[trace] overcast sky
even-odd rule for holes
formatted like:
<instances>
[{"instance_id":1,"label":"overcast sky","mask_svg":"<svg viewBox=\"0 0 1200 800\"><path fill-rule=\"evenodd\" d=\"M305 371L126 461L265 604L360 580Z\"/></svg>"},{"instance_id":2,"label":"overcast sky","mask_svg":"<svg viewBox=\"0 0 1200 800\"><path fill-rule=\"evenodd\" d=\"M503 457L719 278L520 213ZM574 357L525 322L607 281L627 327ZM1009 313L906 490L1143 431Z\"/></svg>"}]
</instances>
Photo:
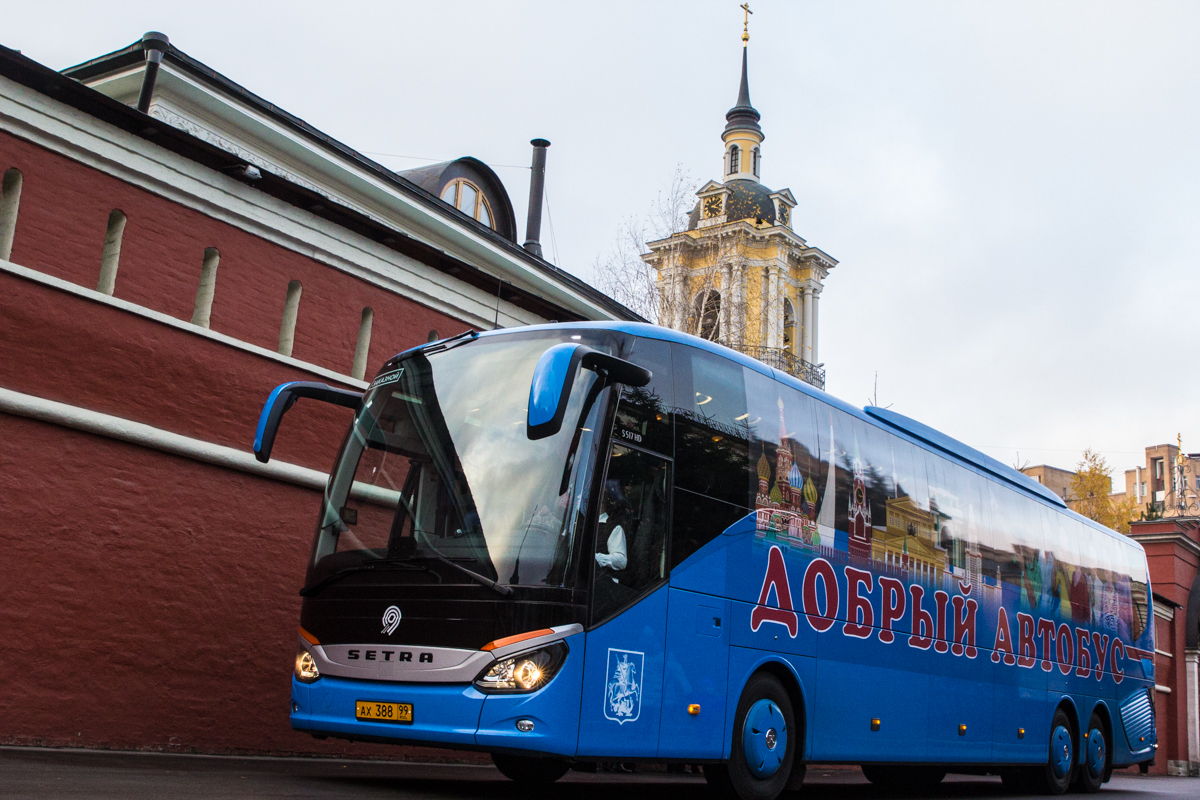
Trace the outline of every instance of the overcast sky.
<instances>
[{"instance_id":1,"label":"overcast sky","mask_svg":"<svg viewBox=\"0 0 1200 800\"><path fill-rule=\"evenodd\" d=\"M750 46L751 97L763 117L763 183L796 195L795 231L841 262L828 277L821 307L820 356L828 371L827 390L857 405L866 404L877 372L879 401L999 457L1072 468L1088 445L1103 452L1117 473L1142 463L1142 448L1183 435L1185 450L1200 451L1200 329L1195 322L1200 283L1200 4L1160 2L754 2ZM58 70L125 45L156 28L185 52L362 152L397 170L471 154L495 166L511 194L523 234L531 137L551 139L547 173L549 218L543 225L547 257L586 279L623 218L645 212L679 164L697 180L719 179L724 114L736 99L742 14L736 1L665 3L278 3L4 2L0 42Z\"/></svg>"}]
</instances>

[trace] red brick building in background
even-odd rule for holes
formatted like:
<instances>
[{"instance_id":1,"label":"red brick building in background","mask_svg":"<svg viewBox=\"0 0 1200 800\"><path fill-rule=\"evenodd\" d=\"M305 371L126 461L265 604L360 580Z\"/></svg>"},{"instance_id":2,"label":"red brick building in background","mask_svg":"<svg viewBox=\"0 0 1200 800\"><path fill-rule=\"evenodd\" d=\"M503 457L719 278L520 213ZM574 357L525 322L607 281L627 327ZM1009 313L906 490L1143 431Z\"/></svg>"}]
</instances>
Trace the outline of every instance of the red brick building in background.
<instances>
[{"instance_id":1,"label":"red brick building in background","mask_svg":"<svg viewBox=\"0 0 1200 800\"><path fill-rule=\"evenodd\" d=\"M1155 708L1159 747L1152 773L1200 776L1200 617L1200 517L1173 517L1152 521L1132 522L1130 533L1146 550L1154 596L1155 648Z\"/></svg>"},{"instance_id":2,"label":"red brick building in background","mask_svg":"<svg viewBox=\"0 0 1200 800\"><path fill-rule=\"evenodd\" d=\"M164 51L150 98L146 98L147 52L141 42L60 74L0 47L0 588L1 673L0 743L238 753L402 754L401 749L318 741L289 730L288 705L301 584L324 478L348 421L348 412L304 403L289 414L272 462L262 466L250 454L258 412L272 387L287 380L316 380L357 389L388 356L413 345L473 328L585 319L637 319L632 312L517 244L515 217L504 186L487 166L470 157L398 175L376 164L170 46Z\"/></svg>"}]
</instances>

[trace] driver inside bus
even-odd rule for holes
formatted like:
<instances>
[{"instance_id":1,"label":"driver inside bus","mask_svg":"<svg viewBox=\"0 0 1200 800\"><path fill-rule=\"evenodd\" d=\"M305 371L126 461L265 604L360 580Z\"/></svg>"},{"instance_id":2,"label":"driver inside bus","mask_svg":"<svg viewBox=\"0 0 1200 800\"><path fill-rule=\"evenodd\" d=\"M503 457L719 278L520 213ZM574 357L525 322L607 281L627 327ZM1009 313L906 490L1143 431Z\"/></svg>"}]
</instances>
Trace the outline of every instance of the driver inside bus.
<instances>
[{"instance_id":1,"label":"driver inside bus","mask_svg":"<svg viewBox=\"0 0 1200 800\"><path fill-rule=\"evenodd\" d=\"M624 570L628 564L626 530L632 517L632 506L625 496L617 480L607 480L605 487L604 503L599 518L599 534L596 542L607 547L607 552L597 552L594 557L600 566L616 571ZM612 581L618 582L617 576L613 576Z\"/></svg>"}]
</instances>

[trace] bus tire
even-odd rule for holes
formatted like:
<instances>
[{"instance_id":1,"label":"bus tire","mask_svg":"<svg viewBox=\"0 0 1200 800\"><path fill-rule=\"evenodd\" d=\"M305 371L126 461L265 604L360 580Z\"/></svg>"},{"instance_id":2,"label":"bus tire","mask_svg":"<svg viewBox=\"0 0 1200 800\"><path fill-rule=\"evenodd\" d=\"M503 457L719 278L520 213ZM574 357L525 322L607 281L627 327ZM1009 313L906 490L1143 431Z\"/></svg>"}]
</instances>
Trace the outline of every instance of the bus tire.
<instances>
[{"instance_id":1,"label":"bus tire","mask_svg":"<svg viewBox=\"0 0 1200 800\"><path fill-rule=\"evenodd\" d=\"M1046 763L1037 767L1030 768L1027 774L1031 790L1039 794L1058 795L1064 794L1071 785L1075 770L1076 748L1072 725L1064 709L1060 708L1055 711L1051 724L1048 757Z\"/></svg>"},{"instance_id":2,"label":"bus tire","mask_svg":"<svg viewBox=\"0 0 1200 800\"><path fill-rule=\"evenodd\" d=\"M1109 771L1109 747L1103 721L1098 713L1093 712L1089 721L1084 740L1083 764L1077 767L1074 786L1078 791L1089 793L1099 791Z\"/></svg>"},{"instance_id":3,"label":"bus tire","mask_svg":"<svg viewBox=\"0 0 1200 800\"><path fill-rule=\"evenodd\" d=\"M496 767L504 776L518 784L525 786L539 786L552 784L565 775L570 770L570 763L566 759L549 757L534 757L493 753L491 757Z\"/></svg>"},{"instance_id":4,"label":"bus tire","mask_svg":"<svg viewBox=\"0 0 1200 800\"><path fill-rule=\"evenodd\" d=\"M709 784L721 794L741 800L773 800L785 790L792 776L796 750L799 743L792 705L786 690L777 678L767 673L757 673L746 683L736 711L730 760L723 764L705 765L705 777Z\"/></svg>"},{"instance_id":5,"label":"bus tire","mask_svg":"<svg viewBox=\"0 0 1200 800\"><path fill-rule=\"evenodd\" d=\"M924 792L942 782L946 775L946 770L935 767L916 765L884 765L862 764L861 769L868 781L881 787L897 791Z\"/></svg>"}]
</instances>

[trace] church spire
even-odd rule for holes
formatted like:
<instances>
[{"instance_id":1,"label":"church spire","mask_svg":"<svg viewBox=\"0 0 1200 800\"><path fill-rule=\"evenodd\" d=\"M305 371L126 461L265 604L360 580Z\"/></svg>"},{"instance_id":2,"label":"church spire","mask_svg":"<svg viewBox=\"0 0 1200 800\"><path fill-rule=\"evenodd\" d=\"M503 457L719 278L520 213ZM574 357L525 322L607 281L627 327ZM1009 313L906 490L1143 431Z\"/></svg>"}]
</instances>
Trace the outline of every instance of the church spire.
<instances>
[{"instance_id":1,"label":"church spire","mask_svg":"<svg viewBox=\"0 0 1200 800\"><path fill-rule=\"evenodd\" d=\"M748 3L743 3L741 7L745 13L743 35L743 53L740 84L736 104L726 114L727 123L721 135L725 146L723 174L726 180L745 180L758 181L760 172L761 144L765 137L759 124L760 114L751 104L748 82L748 19L751 12Z\"/></svg>"},{"instance_id":2,"label":"church spire","mask_svg":"<svg viewBox=\"0 0 1200 800\"><path fill-rule=\"evenodd\" d=\"M763 138L761 129L758 123L761 117L759 113L751 104L748 85L748 48L744 48L739 92L736 104L726 113L727 125L724 132L728 133L734 130L750 130L758 133Z\"/></svg>"}]
</instances>

